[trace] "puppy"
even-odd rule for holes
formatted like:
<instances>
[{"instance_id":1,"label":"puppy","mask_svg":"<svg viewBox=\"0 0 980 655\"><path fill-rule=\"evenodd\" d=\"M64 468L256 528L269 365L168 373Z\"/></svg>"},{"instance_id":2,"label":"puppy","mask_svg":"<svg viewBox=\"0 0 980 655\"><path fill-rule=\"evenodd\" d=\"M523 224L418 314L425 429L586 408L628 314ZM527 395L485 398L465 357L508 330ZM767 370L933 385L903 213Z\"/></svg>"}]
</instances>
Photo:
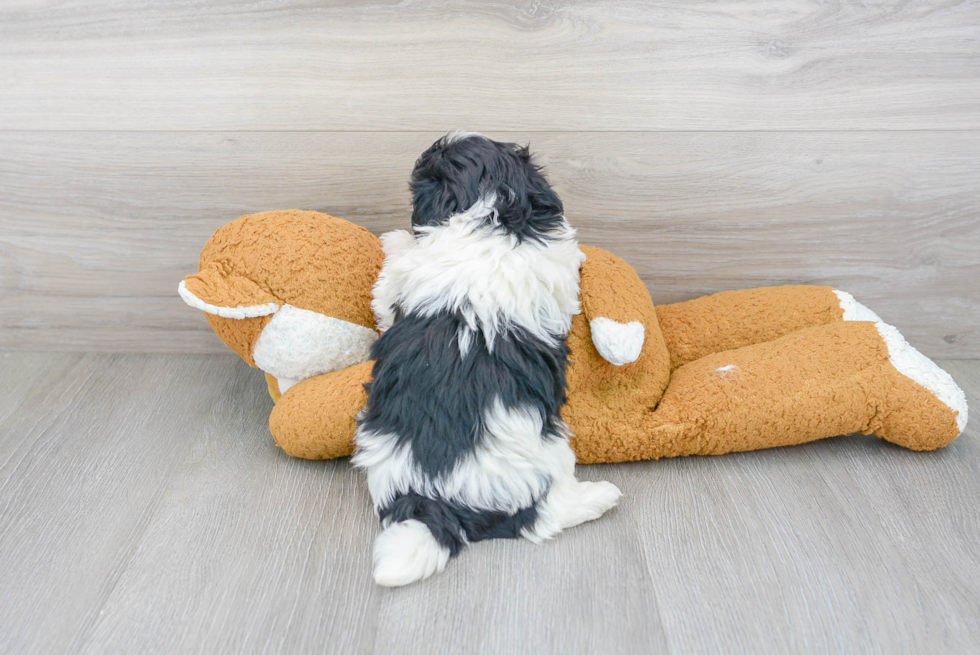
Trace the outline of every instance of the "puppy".
<instances>
[{"instance_id":1,"label":"puppy","mask_svg":"<svg viewBox=\"0 0 980 655\"><path fill-rule=\"evenodd\" d=\"M561 530L598 517L617 503L621 492L609 482L578 482L574 476L575 456L559 411L566 400L567 333L579 308L579 269L584 257L563 214L562 203L524 147L494 141L475 133L452 133L436 141L417 161L412 176L414 237L403 230L383 236L386 259L374 291L374 306L383 334L374 344L370 355L375 361L367 405L359 417L354 464L366 470L370 492L383 527L374 547L374 579L383 586L402 586L441 571L468 543L485 539L525 537L535 543L553 537Z\"/></svg>"}]
</instances>

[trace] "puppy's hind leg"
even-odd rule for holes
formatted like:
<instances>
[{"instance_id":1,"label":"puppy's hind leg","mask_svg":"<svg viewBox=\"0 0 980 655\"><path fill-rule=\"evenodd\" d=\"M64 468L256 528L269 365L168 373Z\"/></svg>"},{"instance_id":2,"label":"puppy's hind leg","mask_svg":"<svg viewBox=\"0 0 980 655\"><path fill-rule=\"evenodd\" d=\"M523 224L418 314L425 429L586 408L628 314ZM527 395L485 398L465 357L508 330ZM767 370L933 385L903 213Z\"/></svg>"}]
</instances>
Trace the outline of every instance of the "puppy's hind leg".
<instances>
[{"instance_id":1,"label":"puppy's hind leg","mask_svg":"<svg viewBox=\"0 0 980 655\"><path fill-rule=\"evenodd\" d=\"M462 528L450 505L444 501L424 497L413 493L397 496L388 506L378 510L385 530L376 538L373 554L373 573L376 583L385 586L402 586L431 576L444 570L450 558L458 554L466 544L466 538Z\"/></svg>"},{"instance_id":2,"label":"puppy's hind leg","mask_svg":"<svg viewBox=\"0 0 980 655\"><path fill-rule=\"evenodd\" d=\"M444 570L450 557L449 549L439 544L427 526L419 520L411 519L406 521L390 523L375 540L373 555L373 575L377 584L390 587L406 585Z\"/></svg>"},{"instance_id":3,"label":"puppy's hind leg","mask_svg":"<svg viewBox=\"0 0 980 655\"><path fill-rule=\"evenodd\" d=\"M612 483L602 482L578 481L572 473L554 479L547 495L539 502L537 519L533 527L524 530L522 534L526 538L537 543L555 536L563 530L598 518L617 504L623 493Z\"/></svg>"}]
</instances>

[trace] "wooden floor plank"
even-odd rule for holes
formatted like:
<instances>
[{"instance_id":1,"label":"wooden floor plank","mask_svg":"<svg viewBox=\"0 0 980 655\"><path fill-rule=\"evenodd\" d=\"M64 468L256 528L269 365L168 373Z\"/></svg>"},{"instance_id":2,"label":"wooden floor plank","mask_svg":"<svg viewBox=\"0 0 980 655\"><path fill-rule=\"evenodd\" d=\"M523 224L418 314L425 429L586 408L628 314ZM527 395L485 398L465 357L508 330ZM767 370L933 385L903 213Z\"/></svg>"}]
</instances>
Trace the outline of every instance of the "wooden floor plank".
<instances>
[{"instance_id":1,"label":"wooden floor plank","mask_svg":"<svg viewBox=\"0 0 980 655\"><path fill-rule=\"evenodd\" d=\"M237 364L231 357L69 356L61 377L48 376L0 427L0 590L0 653L36 653L76 652L133 553L154 513L158 497L185 458L186 450L197 434L197 422L227 394L227 378ZM39 367L50 357L43 355L33 356Z\"/></svg>"},{"instance_id":2,"label":"wooden floor plank","mask_svg":"<svg viewBox=\"0 0 980 655\"><path fill-rule=\"evenodd\" d=\"M657 302L672 302L727 289L790 283L827 284L845 288L899 329L929 356L980 357L980 225L976 217L976 191L980 186L980 133L834 133L792 134L566 134L492 133L493 137L530 142L564 200L566 212L584 242L606 247L636 266ZM215 228L243 213L295 206L334 213L378 232L407 226L410 208L406 181L415 158L439 133L386 134L50 133L0 133L0 275L0 348L194 352L227 352L197 313L186 307L175 294L176 283L195 268L200 249Z\"/></svg>"},{"instance_id":3,"label":"wooden floor plank","mask_svg":"<svg viewBox=\"0 0 980 655\"><path fill-rule=\"evenodd\" d=\"M409 653L617 653L646 652L969 653L980 649L979 434L974 425L944 451L916 454L869 436L851 436L769 451L579 468L580 478L614 481L626 494L620 506L598 521L574 528L541 547L522 540L472 544L442 575L404 589L381 589L370 580L370 547L378 529L362 477L346 461L310 462L288 458L272 444L265 422L271 406L261 376L231 356L57 355L17 353L0 378L0 391L13 374L23 375L29 388L0 426L0 652ZM980 361L943 361L975 407L980 400Z\"/></svg>"},{"instance_id":4,"label":"wooden floor plank","mask_svg":"<svg viewBox=\"0 0 980 655\"><path fill-rule=\"evenodd\" d=\"M484 130L601 130L978 129L980 51L975 47L980 10L976 2L746 4L739 2L638 3L629 0L464 2L447 7L443 2L238 2L223 0L189 3L104 0L90 3L7 3L0 13L0 123L5 129L249 130L441 130L458 126Z\"/></svg>"},{"instance_id":5,"label":"wooden floor plank","mask_svg":"<svg viewBox=\"0 0 980 655\"><path fill-rule=\"evenodd\" d=\"M443 654L482 653L667 653L667 638L658 612L659 581L646 571L637 533L623 510L618 508L598 522L578 526L560 535L553 541L538 546L522 540L482 542L468 547L440 576L406 588L385 592L380 610L374 651L377 655L427 652ZM603 479L608 467L580 467L582 479Z\"/></svg>"},{"instance_id":6,"label":"wooden floor plank","mask_svg":"<svg viewBox=\"0 0 980 655\"><path fill-rule=\"evenodd\" d=\"M708 460L697 458L641 464L627 469L632 497L628 507L644 544L650 576L658 580L660 598L664 598L663 618L671 649L677 652L835 652L835 641L845 637L856 653L875 645L873 640L893 631L896 620L873 605L860 604L891 587L862 569L860 555L848 560L839 540L855 540L863 546L868 536L848 523L832 519L840 512L817 475L800 467L801 449L784 449L776 453L765 452ZM837 532L824 530L829 519Z\"/></svg>"},{"instance_id":7,"label":"wooden floor plank","mask_svg":"<svg viewBox=\"0 0 980 655\"><path fill-rule=\"evenodd\" d=\"M235 369L235 381L223 399L204 415L189 447L185 466L173 474L142 539L106 601L81 652L200 653L365 653L372 636L381 592L370 579L370 545L376 522L362 478L345 461L312 462L290 458L276 448L266 428L271 402L262 377L242 364Z\"/></svg>"},{"instance_id":8,"label":"wooden floor plank","mask_svg":"<svg viewBox=\"0 0 980 655\"><path fill-rule=\"evenodd\" d=\"M829 443L839 457L837 463L828 458L819 462L826 478L836 485L836 480L849 476L854 492L848 498L861 497L865 520L873 521L895 547L916 584L914 590L894 610L896 614L916 616L925 638L918 645L922 651L951 652L971 652L980 646L980 549L977 544L980 533L980 431L974 418L966 433L940 452L923 455L866 439L853 447L862 449L858 456L839 441ZM980 408L980 366L975 362L941 361L941 365L950 372L966 392L972 409Z\"/></svg>"},{"instance_id":9,"label":"wooden floor plank","mask_svg":"<svg viewBox=\"0 0 980 655\"><path fill-rule=\"evenodd\" d=\"M620 467L633 494L628 512L636 520L651 576L658 581L662 618L672 652L710 652L896 653L969 652L980 647L980 578L976 499L980 497L980 478L977 474L977 429L972 427L944 451L916 454L870 436L854 435L799 446L718 457L665 460ZM946 362L974 405L979 401L978 362Z\"/></svg>"},{"instance_id":10,"label":"wooden floor plank","mask_svg":"<svg viewBox=\"0 0 980 655\"><path fill-rule=\"evenodd\" d=\"M60 380L81 355L67 357L60 353L13 352L0 352L0 426L19 409L22 403L34 392L37 385L43 385L46 378L51 375Z\"/></svg>"}]
</instances>

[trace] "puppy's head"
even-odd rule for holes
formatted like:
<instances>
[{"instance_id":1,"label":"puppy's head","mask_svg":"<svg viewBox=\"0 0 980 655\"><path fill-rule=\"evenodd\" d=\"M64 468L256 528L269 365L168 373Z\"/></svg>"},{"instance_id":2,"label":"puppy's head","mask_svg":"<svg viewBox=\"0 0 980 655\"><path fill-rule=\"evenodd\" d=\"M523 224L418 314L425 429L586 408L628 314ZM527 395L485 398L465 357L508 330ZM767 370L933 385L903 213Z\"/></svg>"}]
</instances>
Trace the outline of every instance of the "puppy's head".
<instances>
[{"instance_id":1,"label":"puppy's head","mask_svg":"<svg viewBox=\"0 0 980 655\"><path fill-rule=\"evenodd\" d=\"M413 169L410 186L414 196L412 221L414 226L437 226L446 222L451 216L465 212L479 203L487 205L484 219L496 223L521 241L546 239L564 225L563 208L561 201L532 159L527 147L494 141L476 133L454 132L439 139L420 156Z\"/></svg>"}]
</instances>

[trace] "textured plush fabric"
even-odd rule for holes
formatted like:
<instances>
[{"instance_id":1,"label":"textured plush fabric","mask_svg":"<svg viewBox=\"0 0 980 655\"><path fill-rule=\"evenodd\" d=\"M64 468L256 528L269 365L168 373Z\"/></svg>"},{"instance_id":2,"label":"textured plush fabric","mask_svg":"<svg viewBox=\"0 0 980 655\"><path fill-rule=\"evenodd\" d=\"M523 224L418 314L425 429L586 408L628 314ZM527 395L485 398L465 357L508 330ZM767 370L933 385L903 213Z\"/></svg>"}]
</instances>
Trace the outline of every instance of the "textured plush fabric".
<instances>
[{"instance_id":1,"label":"textured plush fabric","mask_svg":"<svg viewBox=\"0 0 980 655\"><path fill-rule=\"evenodd\" d=\"M655 308L645 285L625 261L599 248L581 246L587 258L581 267L581 314L574 317L568 340L571 349L568 402L561 412L574 435L572 441L580 462L609 462L697 454L717 454L793 444L854 432L871 433L911 449L928 450L944 446L958 435L957 413L926 387L936 380L961 394L949 377L925 357L894 359L907 372L926 371L922 385L895 369L888 350L904 343L874 321L845 320L841 294L828 287L794 286L732 291ZM374 328L370 291L383 261L380 241L368 232L339 219L312 212L271 212L244 217L219 230L202 254L201 269L220 272L186 286L209 304L255 305L274 300ZM270 393L277 402L269 426L278 444L290 455L318 460L351 454L356 416L367 396L362 384L370 381L371 361L305 379L280 395L276 379L267 374ZM594 345L589 324L599 317L624 325L637 322L643 325L644 343L636 360L619 367L605 360ZM209 313L207 319L225 342L254 366L252 349L271 317L228 319ZM250 285L234 284L226 292L221 279L237 276L253 281L258 291L242 294Z\"/></svg>"},{"instance_id":2,"label":"textured plush fabric","mask_svg":"<svg viewBox=\"0 0 980 655\"><path fill-rule=\"evenodd\" d=\"M712 353L773 340L800 329L842 320L843 314L839 300L831 287L797 285L749 289L723 292L680 303L659 306L656 312L671 358L671 367L676 368Z\"/></svg>"},{"instance_id":3,"label":"textured plush fabric","mask_svg":"<svg viewBox=\"0 0 980 655\"><path fill-rule=\"evenodd\" d=\"M296 308L286 303L276 312L254 345L252 354L256 366L278 378L305 379L316 375L341 369L364 361L368 358L371 346L378 337L378 333L371 328L328 316L318 312Z\"/></svg>"},{"instance_id":4,"label":"textured plush fabric","mask_svg":"<svg viewBox=\"0 0 980 655\"><path fill-rule=\"evenodd\" d=\"M676 369L659 405L617 415L594 412L587 416L577 415L575 448L581 462L602 462L647 459L695 454L717 454L795 444L853 432L871 433L917 451L943 447L959 434L953 412L929 391L899 373L889 361L889 350L872 322L835 322L798 330L771 341L705 355Z\"/></svg>"},{"instance_id":5,"label":"textured plush fabric","mask_svg":"<svg viewBox=\"0 0 980 655\"><path fill-rule=\"evenodd\" d=\"M255 367L253 355L253 348L258 338L271 319L271 315L253 318L239 319L230 319L205 312L205 317L211 327L218 336L227 345L246 361L249 365Z\"/></svg>"},{"instance_id":6,"label":"textured plush fabric","mask_svg":"<svg viewBox=\"0 0 980 655\"><path fill-rule=\"evenodd\" d=\"M355 417L367 400L367 393L363 385L370 380L373 362L368 361L360 364L305 380L290 388L287 393L280 397L270 416L270 429L278 444L290 455L308 459L328 459L350 455L354 448ZM267 375L271 391L276 398L275 379Z\"/></svg>"},{"instance_id":7,"label":"textured plush fabric","mask_svg":"<svg viewBox=\"0 0 980 655\"><path fill-rule=\"evenodd\" d=\"M635 362L640 356L645 339L645 327L638 321L634 321L624 324L601 316L590 320L590 328L594 345L605 360L615 365L620 366Z\"/></svg>"},{"instance_id":8,"label":"textured plush fabric","mask_svg":"<svg viewBox=\"0 0 980 655\"><path fill-rule=\"evenodd\" d=\"M208 305L235 308L269 303L286 304L373 329L375 325L371 306L371 288L384 260L378 239L363 227L315 211L283 210L246 215L219 228L203 248L197 273L185 278L186 289ZM209 323L221 339L254 367L251 350L270 317L240 320L207 313Z\"/></svg>"}]
</instances>

